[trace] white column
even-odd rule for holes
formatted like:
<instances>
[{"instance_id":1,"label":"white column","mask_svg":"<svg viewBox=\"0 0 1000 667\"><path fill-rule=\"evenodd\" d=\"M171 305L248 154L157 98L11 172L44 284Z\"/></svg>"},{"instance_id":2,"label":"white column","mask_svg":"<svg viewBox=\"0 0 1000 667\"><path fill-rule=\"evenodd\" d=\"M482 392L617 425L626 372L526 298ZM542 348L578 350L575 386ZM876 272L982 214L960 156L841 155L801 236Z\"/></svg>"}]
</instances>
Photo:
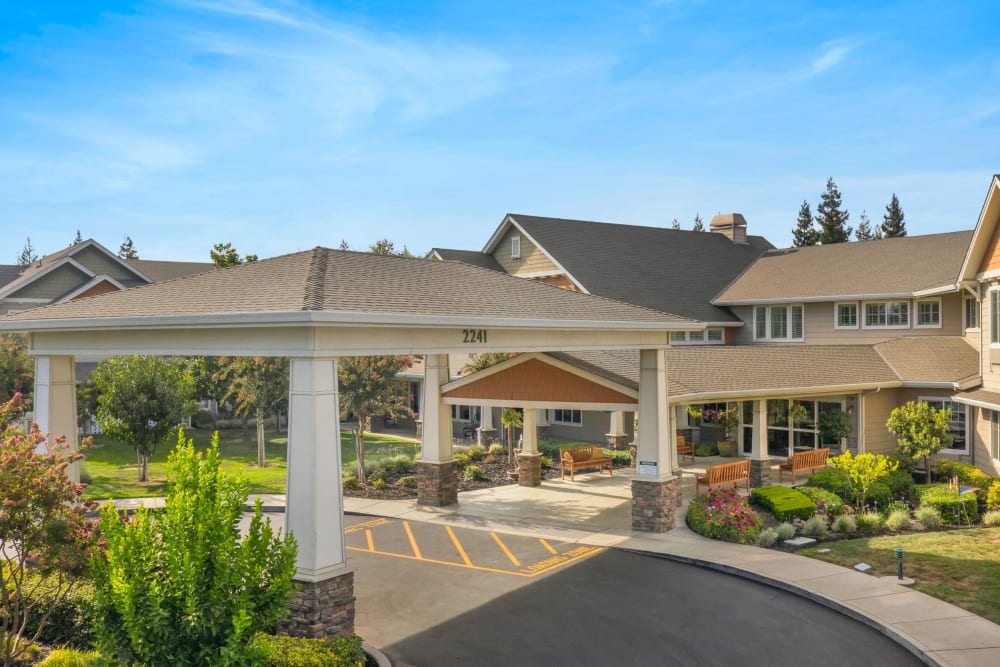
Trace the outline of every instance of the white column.
<instances>
[{"instance_id":1,"label":"white column","mask_svg":"<svg viewBox=\"0 0 1000 667\"><path fill-rule=\"evenodd\" d=\"M522 445L522 454L538 454L537 441L537 411L533 409L525 408L523 412Z\"/></svg>"},{"instance_id":2,"label":"white column","mask_svg":"<svg viewBox=\"0 0 1000 667\"><path fill-rule=\"evenodd\" d=\"M67 443L72 450L77 450L79 445L76 402L75 361L74 356L40 356L36 358L33 403L34 419L42 433L48 434L52 437L65 436ZM79 482L79 462L68 467L66 473L74 481Z\"/></svg>"},{"instance_id":3,"label":"white column","mask_svg":"<svg viewBox=\"0 0 1000 667\"><path fill-rule=\"evenodd\" d=\"M765 460L769 458L767 453L766 440L766 400L755 400L753 404L753 418L751 452L751 459L758 460Z\"/></svg>"},{"instance_id":4,"label":"white column","mask_svg":"<svg viewBox=\"0 0 1000 667\"><path fill-rule=\"evenodd\" d=\"M664 349L640 350L639 423L639 433L637 447L637 480L656 481L672 478L674 453L673 436L668 415L667 373Z\"/></svg>"},{"instance_id":5,"label":"white column","mask_svg":"<svg viewBox=\"0 0 1000 667\"><path fill-rule=\"evenodd\" d=\"M537 425L540 427L546 427L550 425L548 417L548 409L538 409L535 410L537 417Z\"/></svg>"},{"instance_id":6,"label":"white column","mask_svg":"<svg viewBox=\"0 0 1000 667\"><path fill-rule=\"evenodd\" d=\"M491 406L481 406L481 429L492 430L494 429L493 420L493 410Z\"/></svg>"},{"instance_id":7,"label":"white column","mask_svg":"<svg viewBox=\"0 0 1000 667\"><path fill-rule=\"evenodd\" d=\"M342 469L340 441L337 366L335 359L291 358L290 363L290 379L287 478L286 525L298 542L298 551L296 580L316 582L347 572L343 530Z\"/></svg>"},{"instance_id":8,"label":"white column","mask_svg":"<svg viewBox=\"0 0 1000 667\"><path fill-rule=\"evenodd\" d=\"M449 381L449 370L448 355L435 354L425 356L424 402L421 461L426 462L445 462L453 460L452 451L452 429L450 407L441 401L441 387Z\"/></svg>"},{"instance_id":9,"label":"white column","mask_svg":"<svg viewBox=\"0 0 1000 667\"><path fill-rule=\"evenodd\" d=\"M610 415L610 427L608 433L612 435L625 435L624 426L624 415L623 411L612 411Z\"/></svg>"}]
</instances>

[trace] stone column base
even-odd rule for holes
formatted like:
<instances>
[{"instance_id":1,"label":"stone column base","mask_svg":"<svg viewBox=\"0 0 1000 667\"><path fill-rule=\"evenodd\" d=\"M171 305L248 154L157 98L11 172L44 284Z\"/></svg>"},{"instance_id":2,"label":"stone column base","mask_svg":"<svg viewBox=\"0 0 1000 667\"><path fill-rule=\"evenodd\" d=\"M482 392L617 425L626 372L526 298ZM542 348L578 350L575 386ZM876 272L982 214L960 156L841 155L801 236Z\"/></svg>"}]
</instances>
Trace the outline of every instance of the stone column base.
<instances>
[{"instance_id":1,"label":"stone column base","mask_svg":"<svg viewBox=\"0 0 1000 667\"><path fill-rule=\"evenodd\" d=\"M627 449L629 436L625 434L614 434L608 433L606 436L609 448L615 450L623 450Z\"/></svg>"},{"instance_id":2,"label":"stone column base","mask_svg":"<svg viewBox=\"0 0 1000 667\"><path fill-rule=\"evenodd\" d=\"M681 502L681 481L679 475L662 481L632 480L632 526L633 530L660 533L673 529L675 525L675 513Z\"/></svg>"},{"instance_id":3,"label":"stone column base","mask_svg":"<svg viewBox=\"0 0 1000 667\"><path fill-rule=\"evenodd\" d=\"M485 429L481 428L478 429L479 439L479 444L487 448L496 441L496 429Z\"/></svg>"},{"instance_id":4,"label":"stone column base","mask_svg":"<svg viewBox=\"0 0 1000 667\"><path fill-rule=\"evenodd\" d=\"M518 482L519 486L539 486L541 482L541 454L520 454L518 457L518 469L519 473Z\"/></svg>"},{"instance_id":5,"label":"stone column base","mask_svg":"<svg viewBox=\"0 0 1000 667\"><path fill-rule=\"evenodd\" d=\"M322 638L338 635L352 635L354 631L355 612L354 579L354 571L347 571L341 574L319 582L304 582L296 581L298 588L293 599L288 604L291 614L278 621L277 628L279 634L310 638Z\"/></svg>"},{"instance_id":6,"label":"stone column base","mask_svg":"<svg viewBox=\"0 0 1000 667\"><path fill-rule=\"evenodd\" d=\"M426 462L418 461L416 465L418 482L417 493L417 504L436 506L443 506L452 504L457 502L458 485L457 462L453 461L443 462Z\"/></svg>"},{"instance_id":7,"label":"stone column base","mask_svg":"<svg viewBox=\"0 0 1000 667\"><path fill-rule=\"evenodd\" d=\"M765 459L761 460L755 459L750 459L750 487L755 488L762 487L771 485L771 467L772 463L770 459Z\"/></svg>"}]
</instances>

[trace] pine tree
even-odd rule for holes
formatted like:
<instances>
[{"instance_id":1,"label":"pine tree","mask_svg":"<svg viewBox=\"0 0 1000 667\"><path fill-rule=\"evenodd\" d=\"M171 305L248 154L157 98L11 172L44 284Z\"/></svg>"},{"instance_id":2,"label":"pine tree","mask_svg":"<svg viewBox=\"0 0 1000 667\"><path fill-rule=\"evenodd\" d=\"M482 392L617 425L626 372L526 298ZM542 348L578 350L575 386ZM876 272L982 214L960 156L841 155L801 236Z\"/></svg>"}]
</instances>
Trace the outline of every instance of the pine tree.
<instances>
[{"instance_id":1,"label":"pine tree","mask_svg":"<svg viewBox=\"0 0 1000 667\"><path fill-rule=\"evenodd\" d=\"M37 254L31 244L30 237L28 237L25 245L18 257L17 262L18 266L23 270L39 259Z\"/></svg>"},{"instance_id":2,"label":"pine tree","mask_svg":"<svg viewBox=\"0 0 1000 667\"><path fill-rule=\"evenodd\" d=\"M675 217L672 221L671 226L672 229L677 230L681 229L681 226L679 222Z\"/></svg>"},{"instance_id":3,"label":"pine tree","mask_svg":"<svg viewBox=\"0 0 1000 667\"><path fill-rule=\"evenodd\" d=\"M793 231L793 246L799 247L816 245L818 240L818 234L813 225L813 217L808 202L804 200L801 206L798 214L797 223Z\"/></svg>"},{"instance_id":4,"label":"pine tree","mask_svg":"<svg viewBox=\"0 0 1000 667\"><path fill-rule=\"evenodd\" d=\"M349 242L345 239L341 239L339 246L339 250L346 251L350 250Z\"/></svg>"},{"instance_id":5,"label":"pine tree","mask_svg":"<svg viewBox=\"0 0 1000 667\"><path fill-rule=\"evenodd\" d=\"M699 214L697 212L694 220L693 231L701 232L705 231L703 221Z\"/></svg>"},{"instance_id":6,"label":"pine tree","mask_svg":"<svg viewBox=\"0 0 1000 667\"><path fill-rule=\"evenodd\" d=\"M130 236L126 235L124 240L120 246L118 253L118 256L123 259L140 259L136 250L135 250L133 242Z\"/></svg>"},{"instance_id":7,"label":"pine tree","mask_svg":"<svg viewBox=\"0 0 1000 667\"><path fill-rule=\"evenodd\" d=\"M842 196L832 177L827 180L826 190L821 196L821 202L817 208L816 221L819 227L818 238L820 244L828 244L848 242L853 230L847 223L849 216L848 212L841 209L842 201Z\"/></svg>"},{"instance_id":8,"label":"pine tree","mask_svg":"<svg viewBox=\"0 0 1000 667\"><path fill-rule=\"evenodd\" d=\"M855 233L856 241L862 241L873 240L881 238L881 231L877 228L873 230L871 226L869 217L867 215L866 211L863 211L859 218L859 223Z\"/></svg>"},{"instance_id":9,"label":"pine tree","mask_svg":"<svg viewBox=\"0 0 1000 667\"><path fill-rule=\"evenodd\" d=\"M70 245L70 247L77 245L83 242L83 239L80 230L78 229L74 238Z\"/></svg>"},{"instance_id":10,"label":"pine tree","mask_svg":"<svg viewBox=\"0 0 1000 667\"><path fill-rule=\"evenodd\" d=\"M897 195L893 193L890 203L886 206L886 210L881 227L882 232L885 238L901 237L905 237L907 233L905 225L905 215L900 206Z\"/></svg>"}]
</instances>

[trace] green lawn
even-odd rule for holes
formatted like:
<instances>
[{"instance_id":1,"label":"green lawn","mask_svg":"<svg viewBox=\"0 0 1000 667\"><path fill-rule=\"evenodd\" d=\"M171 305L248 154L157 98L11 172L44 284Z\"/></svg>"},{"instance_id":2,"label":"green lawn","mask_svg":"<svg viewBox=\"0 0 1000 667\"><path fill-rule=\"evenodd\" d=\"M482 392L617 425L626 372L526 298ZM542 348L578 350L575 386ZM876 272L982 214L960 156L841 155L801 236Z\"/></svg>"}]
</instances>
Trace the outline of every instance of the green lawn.
<instances>
[{"instance_id":1,"label":"green lawn","mask_svg":"<svg viewBox=\"0 0 1000 667\"><path fill-rule=\"evenodd\" d=\"M798 552L803 555L849 567L861 562L870 563L876 575L894 575L896 571L895 548L902 547L904 551L904 574L916 580L915 589L943 600L1000 624L1000 528L980 528L886 536L830 542ZM819 553L817 548L829 548L829 553Z\"/></svg>"},{"instance_id":2,"label":"green lawn","mask_svg":"<svg viewBox=\"0 0 1000 667\"><path fill-rule=\"evenodd\" d=\"M85 454L84 469L91 481L84 494L96 499L142 497L164 495L166 491L166 473L164 465L172 446L164 446L151 457L149 468L150 482L138 482L138 460L132 448L106 436L94 436L94 446ZM220 450L223 470L242 473L249 479L251 493L284 493L286 480L286 460L287 436L267 432L267 465L263 468L257 467L256 442L254 430L250 430L250 442L243 442L241 430L222 430L220 434ZM366 461L404 454L415 456L420 446L415 442L381 434L367 434L365 438L366 446ZM343 465L348 466L357 461L351 432L343 431L341 435L341 449ZM207 430L190 430L185 432L186 437L193 438L198 448L208 447L213 433Z\"/></svg>"}]
</instances>

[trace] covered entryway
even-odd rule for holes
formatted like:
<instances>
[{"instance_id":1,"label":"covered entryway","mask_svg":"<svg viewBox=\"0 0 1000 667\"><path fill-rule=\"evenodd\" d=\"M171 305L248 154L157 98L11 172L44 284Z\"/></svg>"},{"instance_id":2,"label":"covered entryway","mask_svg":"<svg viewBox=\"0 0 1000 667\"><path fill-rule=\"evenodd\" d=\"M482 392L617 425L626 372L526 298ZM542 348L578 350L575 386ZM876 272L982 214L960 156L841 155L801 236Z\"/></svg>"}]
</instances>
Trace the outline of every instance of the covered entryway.
<instances>
[{"instance_id":1,"label":"covered entryway","mask_svg":"<svg viewBox=\"0 0 1000 667\"><path fill-rule=\"evenodd\" d=\"M354 602L352 572L346 567L338 414L337 357L382 354L427 354L423 415L423 451L419 468L420 502L439 505L456 501L457 480L448 410L440 389L448 383L448 353L626 349L640 350L640 378L637 398L640 415L639 457L651 464L633 484L634 503L644 518L636 528L666 531L672 524L679 484L674 474L672 430L667 417L667 370L664 352L671 331L698 329L701 325L685 319L524 280L460 263L372 255L317 248L304 252L20 313L0 320L0 330L28 332L31 353L37 357L35 405L41 428L76 441L75 363L120 354L290 357L287 525L299 542L296 579L301 586L285 629L298 635L317 636L352 631Z\"/></svg>"}]
</instances>

